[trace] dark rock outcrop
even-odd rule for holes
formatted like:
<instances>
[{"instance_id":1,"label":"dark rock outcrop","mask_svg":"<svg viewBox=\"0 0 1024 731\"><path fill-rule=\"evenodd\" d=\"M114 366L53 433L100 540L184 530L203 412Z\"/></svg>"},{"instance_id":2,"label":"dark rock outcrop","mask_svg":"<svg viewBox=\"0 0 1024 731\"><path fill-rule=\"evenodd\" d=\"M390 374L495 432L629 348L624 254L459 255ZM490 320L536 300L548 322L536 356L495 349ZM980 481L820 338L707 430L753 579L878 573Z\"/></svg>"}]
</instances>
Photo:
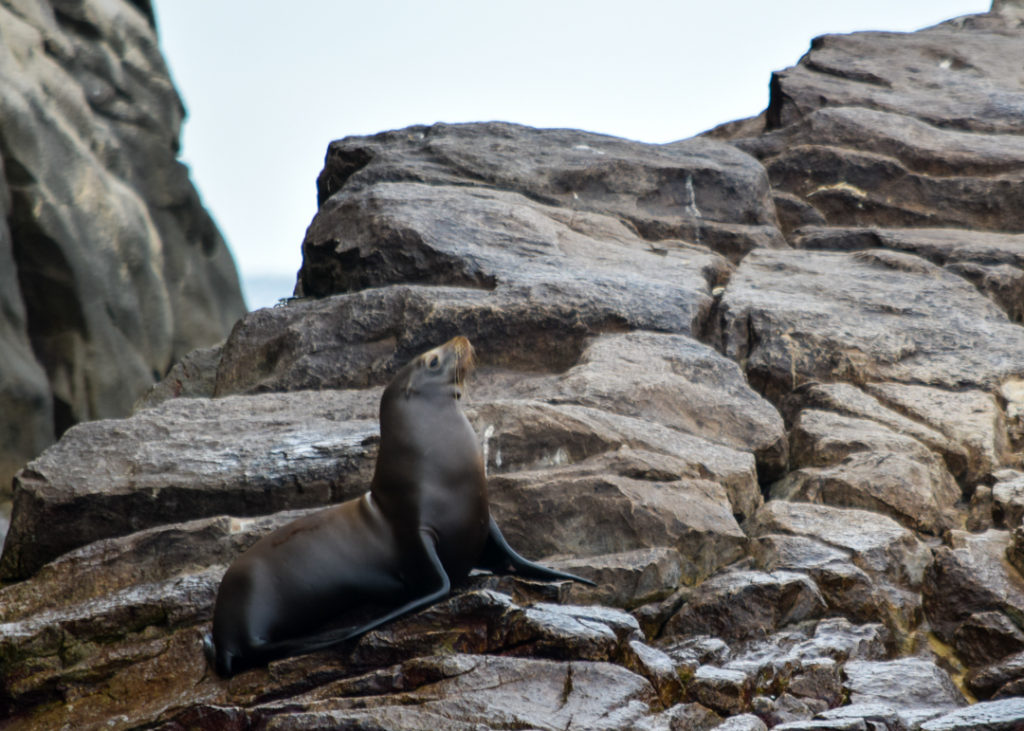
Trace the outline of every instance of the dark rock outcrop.
<instances>
[{"instance_id":1,"label":"dark rock outcrop","mask_svg":"<svg viewBox=\"0 0 1024 731\"><path fill-rule=\"evenodd\" d=\"M13 472L71 426L81 421L127 415L135 399L193 347L218 343L245 309L231 256L176 155L184 111L160 53L149 3L34 2L0 2L0 283L0 495L5 495Z\"/></svg>"},{"instance_id":2,"label":"dark rock outcrop","mask_svg":"<svg viewBox=\"0 0 1024 731\"><path fill-rule=\"evenodd\" d=\"M1024 333L1021 298L1022 81L1012 58L1024 57L1024 6L998 1L993 11L909 34L869 33L819 39L795 68L775 74L768 113L671 145L648 145L568 130L538 130L498 123L418 127L331 143L318 184L320 210L307 231L296 301L244 316L222 346L192 352L124 418L79 425L19 473L0 591L0 708L12 727L113 725L122 728L352 728L879 729L1012 728L1024 722L1024 477ZM365 490L376 450L376 404L382 385L405 359L460 332L474 341L479 361L465 407L484 448L494 515L523 554L593 579L595 587L474 574L445 601L338 647L219 680L207 669L200 650L218 581L230 560L258 537L298 515Z\"/></svg>"}]
</instances>

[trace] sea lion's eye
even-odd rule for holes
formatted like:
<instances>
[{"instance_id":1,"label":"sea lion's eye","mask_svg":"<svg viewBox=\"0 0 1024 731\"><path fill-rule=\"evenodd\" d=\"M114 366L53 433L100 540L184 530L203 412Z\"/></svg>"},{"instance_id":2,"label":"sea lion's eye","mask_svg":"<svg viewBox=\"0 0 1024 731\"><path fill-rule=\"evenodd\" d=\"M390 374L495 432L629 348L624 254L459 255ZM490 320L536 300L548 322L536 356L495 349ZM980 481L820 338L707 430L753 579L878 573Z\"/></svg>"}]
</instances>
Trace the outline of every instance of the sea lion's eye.
<instances>
[{"instance_id":1,"label":"sea lion's eye","mask_svg":"<svg viewBox=\"0 0 1024 731\"><path fill-rule=\"evenodd\" d=\"M439 358L435 353L431 358L427 366L431 369L436 369L439 364Z\"/></svg>"}]
</instances>

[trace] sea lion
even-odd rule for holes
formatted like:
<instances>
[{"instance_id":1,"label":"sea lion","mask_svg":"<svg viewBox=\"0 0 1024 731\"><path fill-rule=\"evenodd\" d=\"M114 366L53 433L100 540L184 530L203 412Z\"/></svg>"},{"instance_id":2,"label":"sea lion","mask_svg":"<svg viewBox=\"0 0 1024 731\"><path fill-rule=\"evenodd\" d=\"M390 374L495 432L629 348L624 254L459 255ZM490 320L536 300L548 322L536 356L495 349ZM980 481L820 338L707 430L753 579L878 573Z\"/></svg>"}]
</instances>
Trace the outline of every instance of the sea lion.
<instances>
[{"instance_id":1,"label":"sea lion","mask_svg":"<svg viewBox=\"0 0 1024 731\"><path fill-rule=\"evenodd\" d=\"M510 548L489 512L484 462L478 438L460 406L464 382L474 363L471 342L460 336L413 359L396 374L384 391L380 404L380 447L369 493L297 520L261 538L229 567L218 590L211 633L204 641L207 660L222 677L287 656L314 651L348 640L441 599L475 567L541 579L593 582L531 562Z\"/></svg>"}]
</instances>

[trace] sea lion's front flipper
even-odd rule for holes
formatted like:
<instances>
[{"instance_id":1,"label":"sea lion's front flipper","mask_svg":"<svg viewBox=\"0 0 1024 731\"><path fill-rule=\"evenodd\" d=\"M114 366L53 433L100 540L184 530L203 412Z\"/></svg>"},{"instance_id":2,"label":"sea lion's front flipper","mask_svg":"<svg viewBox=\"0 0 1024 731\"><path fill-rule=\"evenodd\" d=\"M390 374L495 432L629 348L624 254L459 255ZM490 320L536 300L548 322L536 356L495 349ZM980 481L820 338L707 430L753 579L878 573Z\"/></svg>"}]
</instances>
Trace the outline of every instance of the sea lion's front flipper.
<instances>
[{"instance_id":1,"label":"sea lion's front flipper","mask_svg":"<svg viewBox=\"0 0 1024 731\"><path fill-rule=\"evenodd\" d=\"M566 572L555 570L533 562L518 554L508 543L492 516L489 521L488 537L479 562L476 567L488 570L496 574L508 574L513 573L528 578L548 580L571 580L592 586L596 586L595 582Z\"/></svg>"},{"instance_id":2,"label":"sea lion's front flipper","mask_svg":"<svg viewBox=\"0 0 1024 731\"><path fill-rule=\"evenodd\" d=\"M451 581L437 553L436 538L431 531L421 530L420 535L425 561L423 567L416 567L424 572L417 576L418 583L426 589L425 593L401 606L350 631L344 639L355 638L391 621L428 606L446 597L451 591Z\"/></svg>"}]
</instances>

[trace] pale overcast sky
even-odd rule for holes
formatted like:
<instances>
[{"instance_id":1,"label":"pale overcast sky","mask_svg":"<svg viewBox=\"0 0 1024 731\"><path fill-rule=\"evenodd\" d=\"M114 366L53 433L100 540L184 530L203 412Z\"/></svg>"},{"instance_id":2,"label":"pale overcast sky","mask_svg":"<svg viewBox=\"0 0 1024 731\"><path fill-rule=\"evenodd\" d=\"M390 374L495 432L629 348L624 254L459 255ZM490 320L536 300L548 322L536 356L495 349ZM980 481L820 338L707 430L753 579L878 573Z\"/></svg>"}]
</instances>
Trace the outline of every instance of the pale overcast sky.
<instances>
[{"instance_id":1,"label":"pale overcast sky","mask_svg":"<svg viewBox=\"0 0 1024 731\"><path fill-rule=\"evenodd\" d=\"M300 0L296 2L205 0L159 0L155 3L162 48L189 113L184 130L182 158L236 257L251 307L265 306L289 294L301 261L300 241L316 209L315 182L330 140L421 123L502 120L543 127L572 127L650 142L666 142L692 136L720 123L758 114L767 104L770 72L795 64L816 35L864 30L911 31L956 16L987 11L990 2L975 0L739 0L716 2L514 0L510 2L401 0Z\"/></svg>"}]
</instances>

